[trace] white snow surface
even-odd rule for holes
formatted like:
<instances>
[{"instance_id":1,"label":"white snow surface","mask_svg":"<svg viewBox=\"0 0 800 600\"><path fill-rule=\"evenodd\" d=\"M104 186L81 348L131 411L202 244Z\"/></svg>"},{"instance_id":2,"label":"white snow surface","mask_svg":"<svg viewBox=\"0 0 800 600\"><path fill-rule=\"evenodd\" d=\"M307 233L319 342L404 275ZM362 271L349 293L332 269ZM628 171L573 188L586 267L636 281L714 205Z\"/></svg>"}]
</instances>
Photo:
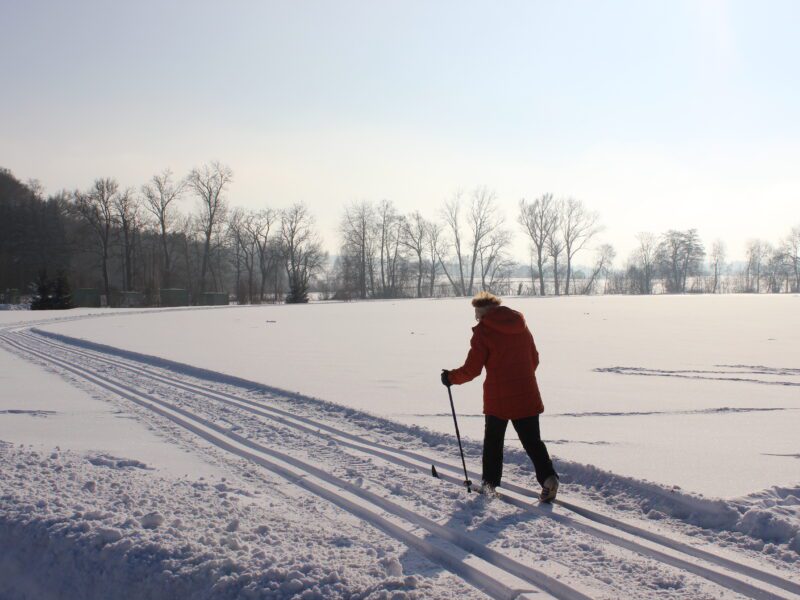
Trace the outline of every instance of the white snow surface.
<instances>
[{"instance_id":1,"label":"white snow surface","mask_svg":"<svg viewBox=\"0 0 800 600\"><path fill-rule=\"evenodd\" d=\"M800 295L705 296L526 298L507 298L507 305L523 312L535 337L542 361L537 375L547 411L542 418L542 434L556 456L590 464L618 473L712 496L736 497L774 486L800 483L798 432L800 428ZM325 400L409 424L449 433L454 430L447 396L439 381L439 370L462 365L474 323L468 299L444 299L247 307L197 311L167 311L57 324L47 330L200 367ZM482 387L478 380L452 389L463 435L477 440L482 437Z\"/></svg>"},{"instance_id":2,"label":"white snow surface","mask_svg":"<svg viewBox=\"0 0 800 600\"><path fill-rule=\"evenodd\" d=\"M2 468L7 475L0 484L0 541L14 546L0 557L0 598L251 598L282 597L329 598L361 593L366 598L376 591L394 592L398 598L443 596L426 578L402 574L402 568L392 568L405 550L376 532L369 544L361 543L364 534L356 520L337 519L336 527L319 527L329 519L326 507L305 506L299 511L296 503L309 501L263 491L255 493L220 480L167 479L145 471L143 466L96 464L77 453L56 451L46 455L26 448L5 448ZM455 580L446 583L465 597L478 597L476 591Z\"/></svg>"},{"instance_id":3,"label":"white snow surface","mask_svg":"<svg viewBox=\"0 0 800 600\"><path fill-rule=\"evenodd\" d=\"M497 499L465 494L446 393L438 382L438 369L460 365L469 340L469 304L462 300L136 311L82 310L56 313L0 312L0 598L481 598L800 598L800 477L797 470L798 300L790 296L775 301L752 297L619 299L508 300L527 315L542 355L540 378L548 411L541 423L562 478L562 503L538 508L529 461L516 443L508 444L503 488ZM471 479L480 478L480 418L461 419ZM460 413L480 415L478 382L453 389ZM747 486L724 483L747 469L762 470ZM707 487L686 484L709 476ZM429 476L432 462L443 479Z\"/></svg>"}]
</instances>

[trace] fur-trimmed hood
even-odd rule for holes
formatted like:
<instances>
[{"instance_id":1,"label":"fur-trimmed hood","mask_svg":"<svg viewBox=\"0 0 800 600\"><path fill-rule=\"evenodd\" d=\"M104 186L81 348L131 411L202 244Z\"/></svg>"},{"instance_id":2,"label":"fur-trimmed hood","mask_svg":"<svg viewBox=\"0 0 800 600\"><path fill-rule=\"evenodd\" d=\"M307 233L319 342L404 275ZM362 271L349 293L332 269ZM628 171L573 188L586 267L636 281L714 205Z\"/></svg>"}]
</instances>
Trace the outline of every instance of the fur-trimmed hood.
<instances>
[{"instance_id":1,"label":"fur-trimmed hood","mask_svg":"<svg viewBox=\"0 0 800 600\"><path fill-rule=\"evenodd\" d=\"M484 326L490 329L501 333L510 334L515 334L522 333L526 327L524 316L520 313L504 306L497 306L488 311L481 319L479 323L476 327Z\"/></svg>"}]
</instances>

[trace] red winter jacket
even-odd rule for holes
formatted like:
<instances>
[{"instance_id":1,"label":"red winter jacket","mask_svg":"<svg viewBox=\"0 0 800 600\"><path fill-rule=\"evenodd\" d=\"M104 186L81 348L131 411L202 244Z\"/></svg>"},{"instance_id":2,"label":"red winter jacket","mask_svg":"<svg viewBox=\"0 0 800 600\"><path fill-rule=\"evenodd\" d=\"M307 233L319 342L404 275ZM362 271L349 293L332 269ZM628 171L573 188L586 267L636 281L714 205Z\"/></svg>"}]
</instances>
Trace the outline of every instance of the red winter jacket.
<instances>
[{"instance_id":1,"label":"red winter jacket","mask_svg":"<svg viewBox=\"0 0 800 600\"><path fill-rule=\"evenodd\" d=\"M503 306L499 306L488 311L474 328L470 349L464 365L448 373L451 384L463 384L477 377L485 366L487 375L484 384L484 414L510 420L539 415L544 409L535 374L539 361L538 353L532 336L521 313Z\"/></svg>"}]
</instances>

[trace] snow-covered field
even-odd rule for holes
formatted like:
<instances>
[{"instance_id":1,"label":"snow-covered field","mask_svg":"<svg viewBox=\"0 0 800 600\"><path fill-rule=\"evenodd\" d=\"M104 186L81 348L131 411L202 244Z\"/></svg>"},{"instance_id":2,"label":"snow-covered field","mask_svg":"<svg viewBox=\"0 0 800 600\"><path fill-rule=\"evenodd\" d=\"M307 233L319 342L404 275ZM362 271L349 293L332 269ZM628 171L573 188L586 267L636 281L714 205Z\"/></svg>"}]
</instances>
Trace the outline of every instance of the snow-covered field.
<instances>
[{"instance_id":1,"label":"snow-covered field","mask_svg":"<svg viewBox=\"0 0 800 600\"><path fill-rule=\"evenodd\" d=\"M437 379L440 369L460 366L468 348L472 311L465 299L136 311L78 310L58 313L0 312L0 598L476 597L637 598L800 597L800 417L800 296L724 296L706 297L508 299L508 305L525 313L542 354L539 377L547 411L541 424L563 482L562 502L552 507L535 506L529 464L515 440L509 440L503 493L495 500L465 494L446 392ZM480 383L453 389L471 470L480 468ZM443 478L430 478L432 462Z\"/></svg>"},{"instance_id":2,"label":"snow-covered field","mask_svg":"<svg viewBox=\"0 0 800 600\"><path fill-rule=\"evenodd\" d=\"M800 296L690 296L509 299L508 305L524 312L536 339L542 361L538 375L546 409L541 428L555 455L624 474L712 496L735 497L778 484L789 485L800 482L798 435L800 428ZM230 308L199 311L175 311L68 322L44 328L49 331L200 367L322 399L408 424L448 433L453 430L446 390L439 383L439 370L460 366L467 352L473 313L467 300L449 299ZM453 390L464 434L478 440L482 437L481 386L477 381Z\"/></svg>"}]
</instances>

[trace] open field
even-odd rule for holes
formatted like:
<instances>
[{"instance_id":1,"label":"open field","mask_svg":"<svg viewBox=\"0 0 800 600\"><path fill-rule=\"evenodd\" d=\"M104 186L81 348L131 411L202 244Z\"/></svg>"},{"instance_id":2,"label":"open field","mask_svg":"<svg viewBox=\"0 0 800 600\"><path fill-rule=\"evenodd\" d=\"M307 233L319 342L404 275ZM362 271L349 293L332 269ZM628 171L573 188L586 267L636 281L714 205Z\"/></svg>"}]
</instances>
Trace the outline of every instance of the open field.
<instances>
[{"instance_id":1,"label":"open field","mask_svg":"<svg viewBox=\"0 0 800 600\"><path fill-rule=\"evenodd\" d=\"M532 598L747 598L775 600L800 596L795 567L800 558L800 498L796 442L798 395L796 297L624 298L509 299L527 315L542 354L540 380L548 410L542 422L563 481L557 504L537 507L528 459L510 439L503 485L496 499L465 493L445 393L438 380L439 368L458 366L467 349L471 311L465 300L418 301L130 311L78 310L56 313L0 312L0 471L0 546L13 550L0 555L0 597L161 597L258 598ZM480 385L476 382L455 389L471 479L478 480L481 450ZM430 464L437 466L441 480L431 479Z\"/></svg>"},{"instance_id":2,"label":"open field","mask_svg":"<svg viewBox=\"0 0 800 600\"><path fill-rule=\"evenodd\" d=\"M555 456L709 495L732 496L754 492L773 485L796 483L800 476L796 433L800 427L800 296L663 296L651 297L509 298L506 304L525 313L541 354L538 377L547 409L542 421L543 434ZM46 330L229 374L441 432L453 431L447 396L438 379L439 369L459 367L466 354L473 321L467 300L447 299L250 307L156 312L48 325ZM481 384L477 381L453 389L464 435L479 440L482 435Z\"/></svg>"}]
</instances>

